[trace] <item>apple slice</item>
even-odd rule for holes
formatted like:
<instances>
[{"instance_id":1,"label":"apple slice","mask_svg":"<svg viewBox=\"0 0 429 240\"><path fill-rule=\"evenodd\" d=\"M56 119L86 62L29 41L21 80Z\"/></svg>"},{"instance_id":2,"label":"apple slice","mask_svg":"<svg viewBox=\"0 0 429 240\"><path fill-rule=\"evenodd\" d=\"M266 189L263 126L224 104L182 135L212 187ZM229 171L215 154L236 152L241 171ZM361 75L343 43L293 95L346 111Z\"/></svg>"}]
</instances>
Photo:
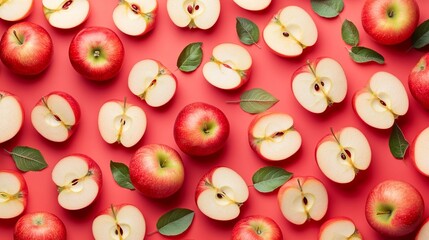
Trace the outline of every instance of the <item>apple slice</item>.
<instances>
[{"instance_id":1,"label":"apple slice","mask_svg":"<svg viewBox=\"0 0 429 240\"><path fill-rule=\"evenodd\" d=\"M154 107L159 107L164 105L170 101L173 97L176 91L177 85L177 80L175 76L163 65L158 61L150 59L146 59L139 62L134 65L130 72L128 79L128 86L131 92L139 97L143 100L145 100L148 105Z\"/></svg>"},{"instance_id":2,"label":"apple slice","mask_svg":"<svg viewBox=\"0 0 429 240\"><path fill-rule=\"evenodd\" d=\"M143 215L138 208L132 205L126 204L122 204L113 206L103 211L99 216L94 219L92 226L92 232L95 240L115 240L119 239L128 240L141 240L144 238L146 230L146 223Z\"/></svg>"},{"instance_id":3,"label":"apple slice","mask_svg":"<svg viewBox=\"0 0 429 240\"><path fill-rule=\"evenodd\" d=\"M297 225L301 225L311 219L318 221L324 217L328 208L328 195L325 186L318 179L308 176L310 177L295 177L286 182L279 190L278 195L278 203L285 218L292 223Z\"/></svg>"},{"instance_id":4,"label":"apple slice","mask_svg":"<svg viewBox=\"0 0 429 240\"><path fill-rule=\"evenodd\" d=\"M331 104L342 102L346 96L347 90L347 79L344 71L342 67L338 62L331 58L319 58L313 61L308 61L307 64L301 67L295 71L292 77L292 90L295 97L300 104L307 110L314 113L323 113Z\"/></svg>"},{"instance_id":5,"label":"apple slice","mask_svg":"<svg viewBox=\"0 0 429 240\"><path fill-rule=\"evenodd\" d=\"M33 8L34 2L34 0L4 0L0 1L0 19L2 19L6 21L18 21L23 19L28 16L31 12Z\"/></svg>"},{"instance_id":6,"label":"apple slice","mask_svg":"<svg viewBox=\"0 0 429 240\"><path fill-rule=\"evenodd\" d=\"M234 0L235 3L242 8L246 10L253 11L260 11L265 9L270 5L271 1L272 0Z\"/></svg>"},{"instance_id":7,"label":"apple slice","mask_svg":"<svg viewBox=\"0 0 429 240\"><path fill-rule=\"evenodd\" d=\"M240 208L248 198L249 194L248 188L244 180L238 173L231 169L226 167L216 167L211 170L200 180L196 190L196 194L195 196L197 205L201 212L208 217L215 220L228 221L237 218L240 213Z\"/></svg>"},{"instance_id":8,"label":"apple slice","mask_svg":"<svg viewBox=\"0 0 429 240\"><path fill-rule=\"evenodd\" d=\"M317 28L311 16L303 9L297 6L289 6L282 9L272 18L263 31L263 37L265 42L272 51L277 54L284 57L293 57L301 55L305 48L312 46L316 43L318 36Z\"/></svg>"},{"instance_id":9,"label":"apple slice","mask_svg":"<svg viewBox=\"0 0 429 240\"><path fill-rule=\"evenodd\" d=\"M77 101L71 96L64 92L56 91L50 93L42 98L33 109L31 113L31 120L33 125L37 132L47 139L54 142L63 142L69 139L79 124L81 112L80 111L80 107Z\"/></svg>"},{"instance_id":10,"label":"apple slice","mask_svg":"<svg viewBox=\"0 0 429 240\"><path fill-rule=\"evenodd\" d=\"M25 210L27 205L28 191L26 182L24 178L21 173L15 171L9 170L0 170L0 219L10 219L19 216Z\"/></svg>"},{"instance_id":11,"label":"apple slice","mask_svg":"<svg viewBox=\"0 0 429 240\"><path fill-rule=\"evenodd\" d=\"M227 90L236 89L242 86L249 78L252 64L252 60L251 56L245 48L236 44L228 43L224 43L216 46L213 50L212 56L209 62L206 63L203 68L203 74L206 80L212 85L218 88Z\"/></svg>"},{"instance_id":12,"label":"apple slice","mask_svg":"<svg viewBox=\"0 0 429 240\"><path fill-rule=\"evenodd\" d=\"M124 33L131 36L140 36L148 32L154 28L154 24L156 20L158 5L157 0L120 0L119 3L113 12L113 19L114 23L119 30Z\"/></svg>"},{"instance_id":13,"label":"apple slice","mask_svg":"<svg viewBox=\"0 0 429 240\"><path fill-rule=\"evenodd\" d=\"M348 183L354 180L357 173L362 170L366 170L369 166L371 162L371 149L368 141L363 133L354 127L346 127L337 132L326 136L317 144L316 151L316 160L319 167L323 174L331 180L338 183Z\"/></svg>"},{"instance_id":14,"label":"apple slice","mask_svg":"<svg viewBox=\"0 0 429 240\"><path fill-rule=\"evenodd\" d=\"M88 0L42 0L44 14L50 25L57 28L64 29L70 29L78 26L84 22L88 17L89 13L90 5Z\"/></svg>"},{"instance_id":15,"label":"apple slice","mask_svg":"<svg viewBox=\"0 0 429 240\"><path fill-rule=\"evenodd\" d=\"M105 103L100 109L98 117L98 125L100 134L105 141L110 144L117 142L125 147L131 147L138 143L143 136L145 132L147 124L146 114L140 107L131 104L125 101L113 100Z\"/></svg>"},{"instance_id":16,"label":"apple slice","mask_svg":"<svg viewBox=\"0 0 429 240\"><path fill-rule=\"evenodd\" d=\"M318 240L331 240L336 239L341 240L339 239L350 240L362 240L363 238L357 229L353 221L348 218L344 217L337 217L326 221L322 226L321 225Z\"/></svg>"},{"instance_id":17,"label":"apple slice","mask_svg":"<svg viewBox=\"0 0 429 240\"><path fill-rule=\"evenodd\" d=\"M420 228L416 236L415 240L425 240L429 239L429 218L428 218L424 221L423 225Z\"/></svg>"},{"instance_id":18,"label":"apple slice","mask_svg":"<svg viewBox=\"0 0 429 240\"><path fill-rule=\"evenodd\" d=\"M0 143L6 142L14 137L18 133L21 128L23 124L24 112L21 103L16 96L8 92L0 90Z\"/></svg>"},{"instance_id":19,"label":"apple slice","mask_svg":"<svg viewBox=\"0 0 429 240\"><path fill-rule=\"evenodd\" d=\"M95 161L87 156L82 154L75 154L63 158L56 164L52 172L52 179L58 189L58 202L61 207L68 210L77 210L82 209L90 205L97 197L102 186L102 176L101 169Z\"/></svg>"},{"instance_id":20,"label":"apple slice","mask_svg":"<svg viewBox=\"0 0 429 240\"><path fill-rule=\"evenodd\" d=\"M266 112L256 116L250 124L248 130L248 137L249 143L254 152L260 157L266 160L277 161L286 159L298 151L302 142L301 136L298 131L295 130L293 126L293 119L289 114L274 112Z\"/></svg>"},{"instance_id":21,"label":"apple slice","mask_svg":"<svg viewBox=\"0 0 429 240\"><path fill-rule=\"evenodd\" d=\"M167 0L167 9L169 17L176 26L181 27L197 28L205 30L210 28L216 23L218 18L219 18L221 5L219 0Z\"/></svg>"},{"instance_id":22,"label":"apple slice","mask_svg":"<svg viewBox=\"0 0 429 240\"><path fill-rule=\"evenodd\" d=\"M405 115L407 113L409 106L408 96L404 86L400 80L393 75L387 72L376 72L370 79L367 87L357 92L354 96L353 103L354 109L358 116L367 124L372 127L380 129L388 129L393 126L394 122L397 117Z\"/></svg>"},{"instance_id":23,"label":"apple slice","mask_svg":"<svg viewBox=\"0 0 429 240\"><path fill-rule=\"evenodd\" d=\"M415 166L419 172L426 176L429 176L429 158L428 160L429 152L429 127L428 127L418 134L416 138L414 140L411 145L410 151L410 155Z\"/></svg>"}]
</instances>

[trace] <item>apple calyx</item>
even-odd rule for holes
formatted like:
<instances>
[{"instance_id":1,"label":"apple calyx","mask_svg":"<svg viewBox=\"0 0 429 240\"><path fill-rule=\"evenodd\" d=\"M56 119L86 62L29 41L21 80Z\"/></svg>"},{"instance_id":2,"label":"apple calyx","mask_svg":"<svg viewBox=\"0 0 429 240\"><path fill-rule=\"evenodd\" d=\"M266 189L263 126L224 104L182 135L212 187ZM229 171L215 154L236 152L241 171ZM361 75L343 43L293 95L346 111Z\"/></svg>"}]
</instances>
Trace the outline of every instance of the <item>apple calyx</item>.
<instances>
[{"instance_id":1,"label":"apple calyx","mask_svg":"<svg viewBox=\"0 0 429 240\"><path fill-rule=\"evenodd\" d=\"M351 153L348 149L344 148L335 134L332 127L330 129L331 133L333 136L335 140L339 146L341 150L341 152L340 156L342 160L346 161L349 165L353 167L355 173L356 175L359 171L359 169L355 167L355 166L351 158Z\"/></svg>"},{"instance_id":2,"label":"apple calyx","mask_svg":"<svg viewBox=\"0 0 429 240\"><path fill-rule=\"evenodd\" d=\"M119 223L118 224L116 212L112 204L111 205L111 210L115 221L116 227L115 232L114 230L115 236L116 234L119 238L119 240L123 240L123 230Z\"/></svg>"},{"instance_id":3,"label":"apple calyx","mask_svg":"<svg viewBox=\"0 0 429 240\"><path fill-rule=\"evenodd\" d=\"M422 58L416 65L414 69L413 68L413 72L420 72L425 70L426 68L426 63L425 59Z\"/></svg>"},{"instance_id":4,"label":"apple calyx","mask_svg":"<svg viewBox=\"0 0 429 240\"><path fill-rule=\"evenodd\" d=\"M308 203L309 203L307 198L303 192L302 186L300 180L301 179L297 179L298 186L301 193L302 198L302 202L304 209L305 212L307 216L307 220L310 220L311 218L310 214L309 216Z\"/></svg>"},{"instance_id":5,"label":"apple calyx","mask_svg":"<svg viewBox=\"0 0 429 240\"><path fill-rule=\"evenodd\" d=\"M62 186L58 186L57 189L58 192L61 192L65 190L69 190L73 192L79 192L83 190L82 186L79 183L86 179L87 178L93 175L93 174L92 170L88 170L87 174L84 176L80 178L76 178L71 181L68 185Z\"/></svg>"},{"instance_id":6,"label":"apple calyx","mask_svg":"<svg viewBox=\"0 0 429 240\"><path fill-rule=\"evenodd\" d=\"M54 121L59 123L65 127L69 130L73 127L70 125L65 124L59 116L53 113L51 109L48 105L46 101L46 98L45 97L41 97L43 98L41 99L44 106L49 110L49 115L47 116L51 116L53 120Z\"/></svg>"},{"instance_id":7,"label":"apple calyx","mask_svg":"<svg viewBox=\"0 0 429 240\"><path fill-rule=\"evenodd\" d=\"M291 38L292 39L300 45L302 49L304 49L308 46L305 45L300 41L291 33L289 31L280 21L279 19L279 15L275 16L274 16L272 21L281 26L282 28L282 35L287 38Z\"/></svg>"},{"instance_id":8,"label":"apple calyx","mask_svg":"<svg viewBox=\"0 0 429 240\"><path fill-rule=\"evenodd\" d=\"M332 106L334 102L331 99L325 91L324 88L325 83L319 77L316 73L314 66L311 64L309 60L308 59L306 63L307 65L314 77L314 90L317 92L321 91L325 98L328 104L328 106Z\"/></svg>"},{"instance_id":9,"label":"apple calyx","mask_svg":"<svg viewBox=\"0 0 429 240\"><path fill-rule=\"evenodd\" d=\"M16 31L17 30L13 30L13 33L19 44L22 45L24 42L24 40L19 37Z\"/></svg>"}]
</instances>

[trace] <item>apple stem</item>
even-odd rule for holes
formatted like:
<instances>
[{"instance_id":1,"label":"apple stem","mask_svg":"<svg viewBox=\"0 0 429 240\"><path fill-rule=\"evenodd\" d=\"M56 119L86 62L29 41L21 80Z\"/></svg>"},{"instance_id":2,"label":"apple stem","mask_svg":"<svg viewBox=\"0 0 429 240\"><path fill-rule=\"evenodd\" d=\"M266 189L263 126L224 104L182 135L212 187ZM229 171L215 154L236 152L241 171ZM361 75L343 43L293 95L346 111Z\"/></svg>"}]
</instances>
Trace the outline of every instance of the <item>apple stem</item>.
<instances>
[{"instance_id":1,"label":"apple stem","mask_svg":"<svg viewBox=\"0 0 429 240\"><path fill-rule=\"evenodd\" d=\"M13 33L16 38L20 44L21 46L23 43L23 42L19 37L15 29L14 31L13 29Z\"/></svg>"},{"instance_id":2,"label":"apple stem","mask_svg":"<svg viewBox=\"0 0 429 240\"><path fill-rule=\"evenodd\" d=\"M376 216L377 215L383 215L388 214L389 215L393 212L391 211L384 211L382 212L377 212Z\"/></svg>"}]
</instances>

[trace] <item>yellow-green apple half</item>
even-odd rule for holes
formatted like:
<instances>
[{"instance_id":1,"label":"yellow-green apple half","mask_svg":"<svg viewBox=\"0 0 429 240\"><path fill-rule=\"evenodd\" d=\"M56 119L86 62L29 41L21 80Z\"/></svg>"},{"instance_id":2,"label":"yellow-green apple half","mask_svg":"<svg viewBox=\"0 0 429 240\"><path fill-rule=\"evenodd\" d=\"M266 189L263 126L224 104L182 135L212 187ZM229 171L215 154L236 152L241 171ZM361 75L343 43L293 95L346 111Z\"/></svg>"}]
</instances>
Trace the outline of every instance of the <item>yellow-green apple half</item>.
<instances>
[{"instance_id":1,"label":"yellow-green apple half","mask_svg":"<svg viewBox=\"0 0 429 240\"><path fill-rule=\"evenodd\" d=\"M419 18L419 8L417 2L414 0L366 0L363 6L361 17L362 26L367 33L378 43L388 45L398 44L406 40L412 35L418 24Z\"/></svg>"},{"instance_id":2,"label":"yellow-green apple half","mask_svg":"<svg viewBox=\"0 0 429 240\"><path fill-rule=\"evenodd\" d=\"M120 239L125 240L140 240L144 239L145 234L146 230L146 223L143 215L140 210L136 207L132 205L128 204L121 204L117 205L113 205L100 213L94 220L92 226L92 232L95 240L116 240Z\"/></svg>"},{"instance_id":3,"label":"yellow-green apple half","mask_svg":"<svg viewBox=\"0 0 429 240\"><path fill-rule=\"evenodd\" d=\"M242 177L235 171L226 167L215 167L202 177L197 186L195 198L196 200L197 206L202 213L208 217L215 220L226 221L234 219L238 217L240 213L240 207L247 201L249 194L248 187Z\"/></svg>"},{"instance_id":4,"label":"yellow-green apple half","mask_svg":"<svg viewBox=\"0 0 429 240\"><path fill-rule=\"evenodd\" d=\"M265 9L270 5L271 1L272 0L234 0L235 3L240 7L246 10L253 11L260 11Z\"/></svg>"},{"instance_id":5,"label":"yellow-green apple half","mask_svg":"<svg viewBox=\"0 0 429 240\"><path fill-rule=\"evenodd\" d=\"M288 114L277 112L267 112L256 115L250 124L248 130L248 137L249 145L256 154L263 159L273 161L277 161L284 160L288 158L298 151L301 145L302 141L300 133L294 128L294 122L292 117Z\"/></svg>"},{"instance_id":6,"label":"yellow-green apple half","mask_svg":"<svg viewBox=\"0 0 429 240\"><path fill-rule=\"evenodd\" d=\"M145 132L147 124L147 120L145 112L138 106L129 103L125 101L113 100L106 102L100 109L98 117L98 125L99 131L102 137L107 143L111 144L116 142L125 147L131 147L138 143L143 136Z\"/></svg>"},{"instance_id":7,"label":"yellow-green apple half","mask_svg":"<svg viewBox=\"0 0 429 240\"><path fill-rule=\"evenodd\" d=\"M422 174L426 176L429 176L429 147L428 149L429 143L429 127L427 127L416 136L411 145L410 150L410 155L413 162L417 170Z\"/></svg>"},{"instance_id":8,"label":"yellow-green apple half","mask_svg":"<svg viewBox=\"0 0 429 240\"><path fill-rule=\"evenodd\" d=\"M243 218L238 221L234 226L232 230L232 240L283 240L283 235L281 230L278 224L274 220L269 217L264 216L260 215L252 215Z\"/></svg>"},{"instance_id":9,"label":"yellow-green apple half","mask_svg":"<svg viewBox=\"0 0 429 240\"><path fill-rule=\"evenodd\" d=\"M31 76L39 74L43 71L50 65L53 53L53 42L48 32L41 26L31 22L24 21L12 25L5 31L0 41L0 58L4 65L11 71L17 74L27 76Z\"/></svg>"},{"instance_id":10,"label":"yellow-green apple half","mask_svg":"<svg viewBox=\"0 0 429 240\"><path fill-rule=\"evenodd\" d=\"M58 202L61 207L68 210L77 210L82 209L90 205L98 196L102 186L102 173L100 167L94 160L87 156L82 154L74 154L62 158L54 167L52 173L52 181L56 184L58 192Z\"/></svg>"},{"instance_id":11,"label":"yellow-green apple half","mask_svg":"<svg viewBox=\"0 0 429 240\"><path fill-rule=\"evenodd\" d=\"M380 234L390 238L397 237L401 237L409 234L416 230L420 225L423 219L425 206L424 205L424 201L419 191L415 187L408 183L396 180L387 180L378 184L370 191L366 202L365 213L367 221L372 228Z\"/></svg>"},{"instance_id":12,"label":"yellow-green apple half","mask_svg":"<svg viewBox=\"0 0 429 240\"><path fill-rule=\"evenodd\" d=\"M368 141L364 134L359 130L353 127L346 127L336 132L328 135L321 139L316 148L316 160L319 167L323 174L332 181L339 183L348 183L353 181L357 173L368 168L371 162L371 149Z\"/></svg>"},{"instance_id":13,"label":"yellow-green apple half","mask_svg":"<svg viewBox=\"0 0 429 240\"><path fill-rule=\"evenodd\" d=\"M158 60L146 59L141 61L140 61L133 66L129 74L128 81L128 86L131 92L145 101L149 106L156 107L162 106L169 102L173 97L176 91L177 85L177 80L174 74L170 71L162 64Z\"/></svg>"},{"instance_id":14,"label":"yellow-green apple half","mask_svg":"<svg viewBox=\"0 0 429 240\"><path fill-rule=\"evenodd\" d=\"M72 96L64 92L56 91L43 96L36 104L31 113L31 121L33 126L40 135L49 140L55 142L63 142L70 138L79 125L81 113L79 104Z\"/></svg>"},{"instance_id":15,"label":"yellow-green apple half","mask_svg":"<svg viewBox=\"0 0 429 240\"><path fill-rule=\"evenodd\" d=\"M203 74L206 80L212 85L218 88L227 90L240 88L249 79L252 65L252 60L251 56L245 48L236 44L230 43L224 43L216 46L213 50L212 56L209 62L206 63L203 68Z\"/></svg>"},{"instance_id":16,"label":"yellow-green apple half","mask_svg":"<svg viewBox=\"0 0 429 240\"><path fill-rule=\"evenodd\" d=\"M310 220L319 221L325 216L328 208L328 196L327 191L323 183L314 177L309 176L307 177L295 177L286 182L278 191L278 201L281 211L286 219L292 223L297 225L301 225Z\"/></svg>"},{"instance_id":17,"label":"yellow-green apple half","mask_svg":"<svg viewBox=\"0 0 429 240\"><path fill-rule=\"evenodd\" d=\"M24 178L21 173L11 170L0 170L0 219L10 219L18 216L23 213L27 206L28 190L26 182Z\"/></svg>"},{"instance_id":18,"label":"yellow-green apple half","mask_svg":"<svg viewBox=\"0 0 429 240\"><path fill-rule=\"evenodd\" d=\"M90 7L89 0L42 0L44 14L50 25L57 28L64 29L70 29L78 26L84 22L88 18Z\"/></svg>"},{"instance_id":19,"label":"yellow-green apple half","mask_svg":"<svg viewBox=\"0 0 429 240\"><path fill-rule=\"evenodd\" d=\"M429 110L429 53L428 53L421 57L419 61L412 70L408 78L408 85L411 93L417 102L427 110Z\"/></svg>"},{"instance_id":20,"label":"yellow-green apple half","mask_svg":"<svg viewBox=\"0 0 429 240\"><path fill-rule=\"evenodd\" d=\"M292 90L295 97L300 104L307 110L314 113L322 113L330 106L335 103L339 103L344 100L347 93L347 79L344 71L341 65L335 60L331 58L318 58L313 61L308 61L307 64L296 70L292 76Z\"/></svg>"},{"instance_id":21,"label":"yellow-green apple half","mask_svg":"<svg viewBox=\"0 0 429 240\"><path fill-rule=\"evenodd\" d=\"M387 72L376 72L370 79L366 87L356 92L353 99L353 107L358 116L367 124L372 127L380 129L388 129L393 126L395 119L406 114L409 107L409 101L407 93L403 84L397 77Z\"/></svg>"},{"instance_id":22,"label":"yellow-green apple half","mask_svg":"<svg viewBox=\"0 0 429 240\"><path fill-rule=\"evenodd\" d=\"M14 240L67 240L67 231L65 226L61 219L55 215L51 213L47 212L36 212L30 213L24 215L16 222L14 232Z\"/></svg>"},{"instance_id":23,"label":"yellow-green apple half","mask_svg":"<svg viewBox=\"0 0 429 240\"><path fill-rule=\"evenodd\" d=\"M157 0L119 0L119 3L113 12L113 19L114 23L119 30L125 34L132 36L138 36L143 35L148 32L154 28L157 14L158 6Z\"/></svg>"},{"instance_id":24,"label":"yellow-green apple half","mask_svg":"<svg viewBox=\"0 0 429 240\"><path fill-rule=\"evenodd\" d=\"M346 217L336 217L324 222L320 228L318 240L355 240L362 240L363 238L352 220Z\"/></svg>"},{"instance_id":25,"label":"yellow-green apple half","mask_svg":"<svg viewBox=\"0 0 429 240\"><path fill-rule=\"evenodd\" d=\"M14 95L8 92L0 90L0 144L9 140L13 138L18 133L21 128L23 124L24 115L24 111L21 103L19 99Z\"/></svg>"},{"instance_id":26,"label":"yellow-green apple half","mask_svg":"<svg viewBox=\"0 0 429 240\"><path fill-rule=\"evenodd\" d=\"M118 36L110 29L103 27L88 27L83 29L75 35L71 42L69 49L69 55L70 61L74 69L84 77L91 80L98 81L103 81L111 79L117 75L121 69L124 57L124 48L122 43Z\"/></svg>"},{"instance_id":27,"label":"yellow-green apple half","mask_svg":"<svg viewBox=\"0 0 429 240\"><path fill-rule=\"evenodd\" d=\"M415 240L425 240L429 239L429 218L428 218L424 221L423 225L420 228L416 236Z\"/></svg>"},{"instance_id":28,"label":"yellow-green apple half","mask_svg":"<svg viewBox=\"0 0 429 240\"><path fill-rule=\"evenodd\" d=\"M205 156L213 154L222 149L226 143L229 135L230 129L229 122L224 113L218 108L209 104L201 102L194 102L184 107L179 113L174 124L174 138L179 148L185 153L192 156Z\"/></svg>"},{"instance_id":29,"label":"yellow-green apple half","mask_svg":"<svg viewBox=\"0 0 429 240\"><path fill-rule=\"evenodd\" d=\"M312 46L316 43L318 36L317 28L311 16L303 9L297 6L289 6L282 9L276 14L274 16L263 30L263 38L270 49L277 54L284 57L293 57L301 55L305 48Z\"/></svg>"},{"instance_id":30,"label":"yellow-green apple half","mask_svg":"<svg viewBox=\"0 0 429 240\"><path fill-rule=\"evenodd\" d=\"M205 30L211 28L217 21L219 17L221 7L220 0L167 0L167 11L169 16L172 21L176 26L181 27L197 28Z\"/></svg>"},{"instance_id":31,"label":"yellow-green apple half","mask_svg":"<svg viewBox=\"0 0 429 240\"><path fill-rule=\"evenodd\" d=\"M155 198L165 198L170 196L177 192L182 187L184 180L184 168L181 157L176 150L166 145L160 144L148 144L141 147L136 151L129 164L130 174L130 178L135 188L148 197Z\"/></svg>"},{"instance_id":32,"label":"yellow-green apple half","mask_svg":"<svg viewBox=\"0 0 429 240\"><path fill-rule=\"evenodd\" d=\"M3 0L1 1L0 2L0 19L2 19L8 21L18 21L23 19L28 16L31 12L33 8L34 0Z\"/></svg>"}]
</instances>

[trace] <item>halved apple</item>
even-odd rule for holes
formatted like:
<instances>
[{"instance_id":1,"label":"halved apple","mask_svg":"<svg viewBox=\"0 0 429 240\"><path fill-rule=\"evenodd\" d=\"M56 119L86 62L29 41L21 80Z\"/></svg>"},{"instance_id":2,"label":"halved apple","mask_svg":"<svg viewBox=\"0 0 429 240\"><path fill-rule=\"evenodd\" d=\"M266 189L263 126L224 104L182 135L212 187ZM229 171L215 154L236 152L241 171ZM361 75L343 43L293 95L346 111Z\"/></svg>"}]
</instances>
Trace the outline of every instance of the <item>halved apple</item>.
<instances>
[{"instance_id":1,"label":"halved apple","mask_svg":"<svg viewBox=\"0 0 429 240\"><path fill-rule=\"evenodd\" d=\"M425 240L429 239L429 218L427 218L422 225L417 233L415 240Z\"/></svg>"},{"instance_id":2,"label":"halved apple","mask_svg":"<svg viewBox=\"0 0 429 240\"><path fill-rule=\"evenodd\" d=\"M318 239L321 240L332 240L336 239L341 240L339 239L350 240L362 240L363 238L357 229L354 223L351 219L344 217L336 217L327 221L321 226Z\"/></svg>"},{"instance_id":3,"label":"halved apple","mask_svg":"<svg viewBox=\"0 0 429 240\"><path fill-rule=\"evenodd\" d=\"M8 92L0 90L0 143L6 142L14 137L18 133L21 128L23 124L24 112L22 106L20 102L16 96Z\"/></svg>"},{"instance_id":4,"label":"halved apple","mask_svg":"<svg viewBox=\"0 0 429 240\"><path fill-rule=\"evenodd\" d=\"M9 170L0 170L0 219L8 219L16 217L23 213L27 206L28 191L26 182L24 178L21 173L15 171Z\"/></svg>"},{"instance_id":5,"label":"halved apple","mask_svg":"<svg viewBox=\"0 0 429 240\"><path fill-rule=\"evenodd\" d=\"M119 30L124 33L128 35L135 36L139 36L144 34L148 32L153 29L155 21L157 14L158 4L157 0L119 0L119 3L113 12L113 19L114 23Z\"/></svg>"},{"instance_id":6,"label":"halved apple","mask_svg":"<svg viewBox=\"0 0 429 240\"><path fill-rule=\"evenodd\" d=\"M429 127L421 131L413 141L410 148L410 155L415 167L416 167L419 172L426 176L429 176L429 147L428 149L429 143Z\"/></svg>"},{"instance_id":7,"label":"halved apple","mask_svg":"<svg viewBox=\"0 0 429 240\"><path fill-rule=\"evenodd\" d=\"M23 19L28 16L31 12L33 8L34 2L34 0L4 0L0 1L0 19L2 19L6 21L18 21Z\"/></svg>"},{"instance_id":8,"label":"halved apple","mask_svg":"<svg viewBox=\"0 0 429 240\"><path fill-rule=\"evenodd\" d=\"M70 29L76 27L84 22L88 17L89 13L90 5L88 0L42 0L44 14L50 25L57 28L64 29Z\"/></svg>"},{"instance_id":9,"label":"halved apple","mask_svg":"<svg viewBox=\"0 0 429 240\"><path fill-rule=\"evenodd\" d=\"M197 28L205 30L211 28L217 21L219 17L221 7L220 0L167 0L167 9L169 17L176 26L181 27Z\"/></svg>"}]
</instances>

